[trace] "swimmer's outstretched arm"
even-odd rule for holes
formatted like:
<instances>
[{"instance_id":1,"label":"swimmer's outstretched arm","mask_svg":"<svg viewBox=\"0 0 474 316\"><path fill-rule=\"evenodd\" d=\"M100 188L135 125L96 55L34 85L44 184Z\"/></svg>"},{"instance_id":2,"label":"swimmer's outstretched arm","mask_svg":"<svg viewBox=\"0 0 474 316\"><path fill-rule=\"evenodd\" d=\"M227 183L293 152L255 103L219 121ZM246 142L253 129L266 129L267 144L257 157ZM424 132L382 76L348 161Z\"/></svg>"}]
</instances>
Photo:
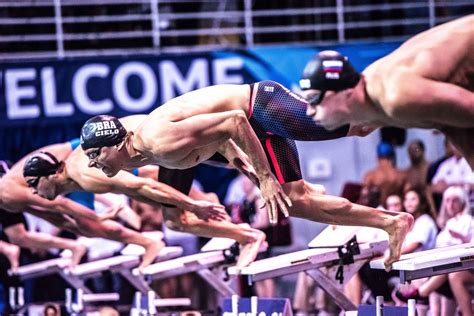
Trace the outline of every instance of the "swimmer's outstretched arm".
<instances>
[{"instance_id":1,"label":"swimmer's outstretched arm","mask_svg":"<svg viewBox=\"0 0 474 316\"><path fill-rule=\"evenodd\" d=\"M75 220L65 215L49 211L44 210L40 211L29 208L24 211L29 213L45 220L49 222L55 226L73 233L77 235L81 235L80 229L78 225Z\"/></svg>"},{"instance_id":2,"label":"swimmer's outstretched arm","mask_svg":"<svg viewBox=\"0 0 474 316\"><path fill-rule=\"evenodd\" d=\"M172 129L176 136L175 150L179 150L179 148L197 148L211 145L213 143L225 141L231 139L248 155L249 159L255 170L262 196L271 210L270 222L276 222L276 215L279 207L286 216L288 216L287 205L291 207L291 202L284 192L281 186L271 171L265 154L257 137L251 127L245 114L242 110L229 111L209 114L202 114L193 116L180 121L171 123ZM233 157L225 157L228 159L233 159Z\"/></svg>"},{"instance_id":3,"label":"swimmer's outstretched arm","mask_svg":"<svg viewBox=\"0 0 474 316\"><path fill-rule=\"evenodd\" d=\"M388 85L391 89L390 95L383 105L388 114L396 119L410 121L421 120L435 124L433 125L448 126L463 128L470 128L474 127L474 93L457 85L433 80L413 75L399 75L400 79L395 79Z\"/></svg>"},{"instance_id":4,"label":"swimmer's outstretched arm","mask_svg":"<svg viewBox=\"0 0 474 316\"><path fill-rule=\"evenodd\" d=\"M26 199L27 208L30 208L39 211L54 211L63 214L68 215L74 218L81 217L89 219L96 221L101 221L110 218L107 216L99 216L92 210L82 205L62 196L58 196L52 201L45 199L41 198L40 196L36 195L32 193L27 194Z\"/></svg>"},{"instance_id":5,"label":"swimmer's outstretched arm","mask_svg":"<svg viewBox=\"0 0 474 316\"><path fill-rule=\"evenodd\" d=\"M228 214L225 211L225 207L221 204L204 201L197 201L166 184L147 178L138 177L126 172L120 172L114 177L109 179L114 185L115 191L126 195L134 199L150 204L167 204L176 206L179 209L184 209L195 213L199 218L204 219L224 220Z\"/></svg>"}]
</instances>

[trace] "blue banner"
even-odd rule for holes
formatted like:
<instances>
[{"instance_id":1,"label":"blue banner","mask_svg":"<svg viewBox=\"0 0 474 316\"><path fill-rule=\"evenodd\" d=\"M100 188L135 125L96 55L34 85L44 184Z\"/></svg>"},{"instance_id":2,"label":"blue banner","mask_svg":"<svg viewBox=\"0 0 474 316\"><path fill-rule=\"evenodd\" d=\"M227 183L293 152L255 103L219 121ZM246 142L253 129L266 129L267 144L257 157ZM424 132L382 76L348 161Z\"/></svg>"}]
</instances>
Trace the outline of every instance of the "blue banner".
<instances>
[{"instance_id":1,"label":"blue banner","mask_svg":"<svg viewBox=\"0 0 474 316\"><path fill-rule=\"evenodd\" d=\"M99 114L111 114L119 117L139 113L148 113L165 102L184 93L210 85L221 84L240 84L266 80L274 80L296 91L297 83L307 61L322 48L300 47L270 47L247 50L173 55L97 58L81 58L58 60L50 60L0 64L0 143L0 159L16 160L26 153L46 144L63 141L76 137L83 122L92 116ZM323 49L335 49L349 56L357 69L362 70L373 61L391 52L400 43L380 44L348 45L327 47Z\"/></svg>"}]
</instances>

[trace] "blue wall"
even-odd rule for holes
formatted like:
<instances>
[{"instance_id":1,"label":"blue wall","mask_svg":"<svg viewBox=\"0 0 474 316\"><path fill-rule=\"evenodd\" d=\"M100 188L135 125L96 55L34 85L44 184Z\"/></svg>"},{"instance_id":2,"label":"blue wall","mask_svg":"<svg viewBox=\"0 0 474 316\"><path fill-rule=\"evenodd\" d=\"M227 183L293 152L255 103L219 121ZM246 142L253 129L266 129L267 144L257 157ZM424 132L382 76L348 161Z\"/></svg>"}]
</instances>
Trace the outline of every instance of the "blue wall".
<instances>
[{"instance_id":1,"label":"blue wall","mask_svg":"<svg viewBox=\"0 0 474 316\"><path fill-rule=\"evenodd\" d=\"M209 85L229 83L234 84L248 83L268 79L277 81L290 88L296 88L301 73L306 63L319 49L308 47L272 47L240 51L225 51L210 53L175 55L143 56L96 58L84 58L7 63L0 64L0 159L17 160L27 153L43 145L64 141L77 137L80 127L85 120L94 115L107 113L118 117L138 113L147 113L168 100L183 93ZM323 49L336 49L349 56L357 69L362 70L370 63L395 49L400 43L367 44L326 47Z\"/></svg>"}]
</instances>

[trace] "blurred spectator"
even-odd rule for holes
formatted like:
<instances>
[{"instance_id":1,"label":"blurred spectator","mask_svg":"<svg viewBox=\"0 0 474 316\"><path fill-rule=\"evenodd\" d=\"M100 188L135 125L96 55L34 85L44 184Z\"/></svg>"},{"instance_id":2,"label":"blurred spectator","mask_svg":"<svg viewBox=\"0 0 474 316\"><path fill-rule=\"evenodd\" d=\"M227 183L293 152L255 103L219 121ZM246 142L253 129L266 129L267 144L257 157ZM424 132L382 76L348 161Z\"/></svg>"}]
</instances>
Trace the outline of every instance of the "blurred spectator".
<instances>
[{"instance_id":1,"label":"blurred spectator","mask_svg":"<svg viewBox=\"0 0 474 316\"><path fill-rule=\"evenodd\" d=\"M437 229L432 213L430 209L423 191L415 189L405 193L403 201L403 207L405 211L411 213L415 218L415 222L411 230L407 235L402 247L402 254L410 253L434 248L436 239ZM365 284L371 291L372 300L379 295L383 296L386 302L392 302L392 291L395 285L391 280L393 278L398 278L398 272L394 271L386 272L382 270L372 270L367 263L361 269L358 275L346 288L354 304L360 304L362 297L362 284ZM357 234L358 241L365 241L381 239L383 238L388 239L385 233L374 229L364 229L362 232ZM390 195L386 200L384 204L391 207L387 210L398 211L402 209L400 198L394 195ZM356 279L360 276L360 280Z\"/></svg>"},{"instance_id":2,"label":"blurred spectator","mask_svg":"<svg viewBox=\"0 0 474 316\"><path fill-rule=\"evenodd\" d=\"M402 172L396 169L393 162L394 154L393 146L387 143L381 142L377 147L378 165L373 169L367 172L363 181L363 186L369 188L374 187L378 187L380 191L380 200L383 201L391 194L401 194L403 189L404 179Z\"/></svg>"},{"instance_id":3,"label":"blurred spectator","mask_svg":"<svg viewBox=\"0 0 474 316\"><path fill-rule=\"evenodd\" d=\"M442 229L438 235L436 241L436 247L443 247L456 245L472 241L474 236L474 223L470 209L469 200L465 191L461 187L455 186L451 186L444 191L440 213L437 220L439 225ZM459 278L459 275L450 276L443 274L432 277L420 284L413 286L406 287L396 292L396 297L405 302L411 298L416 299L418 303L427 304L429 295L429 302L431 315L454 315L456 304L452 301L453 297L453 293L447 280ZM457 280L456 290L463 292L460 288L466 282ZM457 304L465 311L469 310L465 307L461 307L463 304L463 294ZM462 280L470 280L469 274ZM462 315L471 315L472 311L467 314Z\"/></svg>"},{"instance_id":4,"label":"blurred spectator","mask_svg":"<svg viewBox=\"0 0 474 316\"><path fill-rule=\"evenodd\" d=\"M436 238L438 231L434 218L434 211L430 209L425 193L418 189L413 189L405 192L403 204L405 211L413 215L415 219L414 225L407 235L403 244L402 254L416 252L435 248Z\"/></svg>"},{"instance_id":5,"label":"blurred spectator","mask_svg":"<svg viewBox=\"0 0 474 316\"><path fill-rule=\"evenodd\" d=\"M52 304L46 304L44 308L44 316L60 316L60 312L58 307L56 305Z\"/></svg>"},{"instance_id":6,"label":"blurred spectator","mask_svg":"<svg viewBox=\"0 0 474 316\"><path fill-rule=\"evenodd\" d=\"M449 144L454 155L441 163L439 167L432 180L432 191L438 193L442 193L448 186L455 185L461 186L470 191L474 184L474 174L472 170L466 160L456 148L451 144Z\"/></svg>"},{"instance_id":7,"label":"blurred spectator","mask_svg":"<svg viewBox=\"0 0 474 316\"><path fill-rule=\"evenodd\" d=\"M101 308L100 308L99 312L99 316L118 316L120 315L117 310L111 307L106 306Z\"/></svg>"},{"instance_id":8,"label":"blurred spectator","mask_svg":"<svg viewBox=\"0 0 474 316\"><path fill-rule=\"evenodd\" d=\"M426 183L431 184L434 176L438 170L441 163L453 156L453 147L450 143L446 137L444 140L444 155L435 161L430 164L427 173Z\"/></svg>"},{"instance_id":9,"label":"blurred spectator","mask_svg":"<svg viewBox=\"0 0 474 316\"><path fill-rule=\"evenodd\" d=\"M474 274L472 268L471 270L467 270L451 273L448 276L450 285L455 298L457 304L462 316L468 316L473 315L471 289L474 284Z\"/></svg>"},{"instance_id":10,"label":"blurred spectator","mask_svg":"<svg viewBox=\"0 0 474 316\"><path fill-rule=\"evenodd\" d=\"M383 205L386 210L398 212L402 212L403 210L402 198L399 195L393 194L387 197Z\"/></svg>"},{"instance_id":11,"label":"blurred spectator","mask_svg":"<svg viewBox=\"0 0 474 316\"><path fill-rule=\"evenodd\" d=\"M381 201L380 196L381 194L380 189L378 186L374 186L366 187L364 186L361 191L360 196L357 202L359 204L375 208L379 207L381 203L379 202Z\"/></svg>"},{"instance_id":12,"label":"blurred spectator","mask_svg":"<svg viewBox=\"0 0 474 316\"><path fill-rule=\"evenodd\" d=\"M421 140L417 139L411 142L408 147L408 153L411 164L404 172L405 180L404 191L414 188L424 189L426 185L426 181L428 169L428 163L425 158L425 145Z\"/></svg>"}]
</instances>

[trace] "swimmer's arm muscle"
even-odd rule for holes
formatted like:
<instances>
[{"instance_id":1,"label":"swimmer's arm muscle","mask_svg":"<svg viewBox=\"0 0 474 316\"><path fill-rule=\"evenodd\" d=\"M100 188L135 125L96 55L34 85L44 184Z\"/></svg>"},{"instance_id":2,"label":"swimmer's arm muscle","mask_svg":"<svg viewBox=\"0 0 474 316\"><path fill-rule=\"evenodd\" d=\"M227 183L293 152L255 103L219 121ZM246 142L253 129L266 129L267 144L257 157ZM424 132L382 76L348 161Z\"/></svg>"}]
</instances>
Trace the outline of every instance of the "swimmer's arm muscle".
<instances>
[{"instance_id":1,"label":"swimmer's arm muscle","mask_svg":"<svg viewBox=\"0 0 474 316\"><path fill-rule=\"evenodd\" d=\"M407 75L401 80L392 80L390 87L390 92L389 96L384 103L384 107L388 114L396 119L409 121L418 120L421 118L425 121L441 126L450 126L462 128L472 128L474 120L474 93L454 84L437 81L413 75Z\"/></svg>"},{"instance_id":2,"label":"swimmer's arm muscle","mask_svg":"<svg viewBox=\"0 0 474 316\"><path fill-rule=\"evenodd\" d=\"M67 198L60 196L57 197L52 201L45 199L33 194L29 194L28 201L29 207L36 210L41 211L47 210L50 211L56 211L56 212L68 215L74 218L79 217L87 218L96 221L104 220L99 215L98 217L94 211L86 207Z\"/></svg>"},{"instance_id":3,"label":"swimmer's arm muscle","mask_svg":"<svg viewBox=\"0 0 474 316\"><path fill-rule=\"evenodd\" d=\"M113 178L115 190L132 198L148 204L159 204L163 203L173 205L181 209L187 209L194 206L194 200L170 186L166 184L146 178L138 177L126 172L121 172L119 175Z\"/></svg>"}]
</instances>

